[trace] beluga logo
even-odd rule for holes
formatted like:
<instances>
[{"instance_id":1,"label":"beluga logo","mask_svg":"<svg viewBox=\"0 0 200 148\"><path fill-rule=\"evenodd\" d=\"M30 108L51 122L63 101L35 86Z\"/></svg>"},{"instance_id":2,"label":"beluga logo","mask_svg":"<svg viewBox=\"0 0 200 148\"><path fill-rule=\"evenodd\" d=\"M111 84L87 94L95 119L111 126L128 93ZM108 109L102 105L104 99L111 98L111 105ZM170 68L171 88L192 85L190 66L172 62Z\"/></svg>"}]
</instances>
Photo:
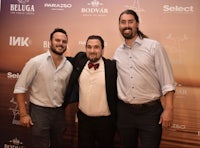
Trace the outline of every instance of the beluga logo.
<instances>
[{"instance_id":1,"label":"beluga logo","mask_svg":"<svg viewBox=\"0 0 200 148\"><path fill-rule=\"evenodd\" d=\"M81 8L81 12L83 15L84 16L106 16L108 13L108 8L105 8L103 3L97 0L94 0L90 1L88 4L87 2L87 7L83 8Z\"/></svg>"},{"instance_id":2,"label":"beluga logo","mask_svg":"<svg viewBox=\"0 0 200 148\"><path fill-rule=\"evenodd\" d=\"M17 3L11 3L10 6L10 13L13 14L18 14L23 15L23 14L27 15L31 15L35 14L35 6L31 4L29 4L29 0L16 0L19 2Z\"/></svg>"}]
</instances>

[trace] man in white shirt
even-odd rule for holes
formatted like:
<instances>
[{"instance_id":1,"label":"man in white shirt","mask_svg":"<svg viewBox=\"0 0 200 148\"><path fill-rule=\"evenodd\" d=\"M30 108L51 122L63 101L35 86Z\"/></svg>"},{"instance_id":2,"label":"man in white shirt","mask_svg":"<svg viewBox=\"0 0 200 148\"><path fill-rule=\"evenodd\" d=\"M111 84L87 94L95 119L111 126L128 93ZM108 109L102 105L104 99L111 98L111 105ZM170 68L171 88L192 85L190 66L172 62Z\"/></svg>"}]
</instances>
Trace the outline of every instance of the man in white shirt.
<instances>
[{"instance_id":1,"label":"man in white shirt","mask_svg":"<svg viewBox=\"0 0 200 148\"><path fill-rule=\"evenodd\" d=\"M158 148L160 143L162 132L162 127L168 127L171 125L173 117L173 97L175 89L175 83L171 66L167 55L165 50L159 42L150 39L139 30L139 19L137 14L132 10L125 10L120 14L119 19L119 29L121 33L125 40L125 43L120 46L116 51L114 55L114 58L116 61L118 73L117 84L118 92L118 96L120 100L118 106L118 124L119 131L123 146L127 148L138 148L138 135L140 138L141 144L143 148ZM163 110L160 100L161 96L165 96L166 102Z\"/></svg>"},{"instance_id":2,"label":"man in white shirt","mask_svg":"<svg viewBox=\"0 0 200 148\"><path fill-rule=\"evenodd\" d=\"M107 148L113 147L113 142L116 126L116 114L117 94L116 81L117 77L117 73L115 61L110 60L103 57L104 49L104 42L101 36L96 35L92 35L87 38L85 49L86 47L86 52L80 52L72 59L73 67L73 71L69 83L69 87L67 90L66 100L68 103L70 99L79 101L78 108L79 109L77 114L78 118L78 148L95 148L96 144L100 147Z\"/></svg>"},{"instance_id":3,"label":"man in white shirt","mask_svg":"<svg viewBox=\"0 0 200 148\"><path fill-rule=\"evenodd\" d=\"M59 147L64 147L64 140L62 139L64 132L66 128L65 115L64 108L62 107L64 100L64 96L72 70L72 65L63 55L67 48L68 37L66 31L61 28L56 28L50 35L50 49L45 53L39 55L30 59L26 64L22 71L18 80L16 83L14 90L15 97L17 101L19 109L20 117L20 122L22 126L31 127L31 131L32 147L38 148ZM25 100L27 92L31 92L29 93L30 103L28 112L25 104Z\"/></svg>"}]
</instances>

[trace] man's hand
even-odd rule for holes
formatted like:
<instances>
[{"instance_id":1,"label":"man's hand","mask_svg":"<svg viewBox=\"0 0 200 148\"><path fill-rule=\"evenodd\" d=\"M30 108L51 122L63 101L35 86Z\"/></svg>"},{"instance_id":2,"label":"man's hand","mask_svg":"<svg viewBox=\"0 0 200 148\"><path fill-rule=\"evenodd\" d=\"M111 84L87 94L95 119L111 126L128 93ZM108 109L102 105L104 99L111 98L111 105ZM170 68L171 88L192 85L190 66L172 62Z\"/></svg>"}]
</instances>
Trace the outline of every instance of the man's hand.
<instances>
[{"instance_id":1,"label":"man's hand","mask_svg":"<svg viewBox=\"0 0 200 148\"><path fill-rule=\"evenodd\" d=\"M29 127L33 125L32 119L31 119L30 115L27 114L27 115L20 116L20 122L22 126L24 126Z\"/></svg>"},{"instance_id":2,"label":"man's hand","mask_svg":"<svg viewBox=\"0 0 200 148\"><path fill-rule=\"evenodd\" d=\"M164 109L163 113L161 114L159 124L162 124L162 127L167 128L171 126L173 121L173 109Z\"/></svg>"}]
</instances>

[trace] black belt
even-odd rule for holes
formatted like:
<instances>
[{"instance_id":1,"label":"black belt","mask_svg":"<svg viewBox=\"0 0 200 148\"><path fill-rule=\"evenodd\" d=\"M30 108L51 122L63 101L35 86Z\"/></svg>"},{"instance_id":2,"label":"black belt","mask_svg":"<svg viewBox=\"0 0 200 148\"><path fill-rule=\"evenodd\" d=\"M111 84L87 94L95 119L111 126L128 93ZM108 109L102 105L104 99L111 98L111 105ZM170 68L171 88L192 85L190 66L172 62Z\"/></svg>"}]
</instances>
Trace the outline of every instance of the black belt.
<instances>
[{"instance_id":1,"label":"black belt","mask_svg":"<svg viewBox=\"0 0 200 148\"><path fill-rule=\"evenodd\" d=\"M160 99L156 99L158 100L154 100L146 103L140 104L127 104L130 105L132 107L138 107L136 108L141 107L149 107L154 105L158 103L160 103Z\"/></svg>"}]
</instances>

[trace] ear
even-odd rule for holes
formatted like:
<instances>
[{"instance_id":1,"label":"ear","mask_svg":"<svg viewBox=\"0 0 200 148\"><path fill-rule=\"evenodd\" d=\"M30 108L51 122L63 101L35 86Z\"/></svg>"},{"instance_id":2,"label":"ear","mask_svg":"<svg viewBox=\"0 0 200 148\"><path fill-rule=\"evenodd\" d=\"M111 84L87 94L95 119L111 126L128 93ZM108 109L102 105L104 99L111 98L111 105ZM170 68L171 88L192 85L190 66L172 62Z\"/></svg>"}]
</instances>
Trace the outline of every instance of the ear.
<instances>
[{"instance_id":1,"label":"ear","mask_svg":"<svg viewBox=\"0 0 200 148\"><path fill-rule=\"evenodd\" d=\"M104 49L102 49L102 55L104 55Z\"/></svg>"}]
</instances>

